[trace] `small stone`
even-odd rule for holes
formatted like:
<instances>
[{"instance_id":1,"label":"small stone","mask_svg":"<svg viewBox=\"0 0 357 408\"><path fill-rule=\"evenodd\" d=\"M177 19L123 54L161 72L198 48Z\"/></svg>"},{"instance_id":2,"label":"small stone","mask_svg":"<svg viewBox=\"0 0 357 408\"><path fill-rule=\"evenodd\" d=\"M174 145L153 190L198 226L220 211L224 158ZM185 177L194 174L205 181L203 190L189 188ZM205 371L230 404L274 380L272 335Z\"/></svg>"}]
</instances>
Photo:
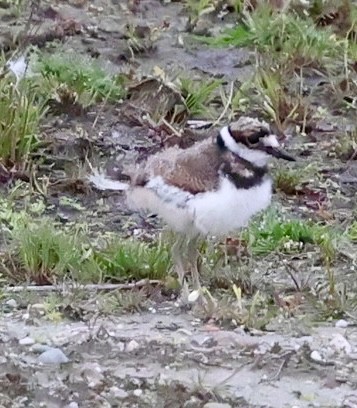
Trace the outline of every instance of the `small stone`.
<instances>
[{"instance_id":1,"label":"small stone","mask_svg":"<svg viewBox=\"0 0 357 408\"><path fill-rule=\"evenodd\" d=\"M347 354L350 354L352 351L352 346L344 336L338 333L336 334L335 334L333 338L330 342L330 346L334 348L335 350L339 352L343 352Z\"/></svg>"},{"instance_id":2,"label":"small stone","mask_svg":"<svg viewBox=\"0 0 357 408\"><path fill-rule=\"evenodd\" d=\"M30 347L30 351L34 353L39 354L44 353L44 352L52 349L52 347L47 345L35 343Z\"/></svg>"},{"instance_id":3,"label":"small stone","mask_svg":"<svg viewBox=\"0 0 357 408\"><path fill-rule=\"evenodd\" d=\"M321 354L317 351L315 350L311 352L310 356L312 360L317 361L321 361L323 360Z\"/></svg>"},{"instance_id":4,"label":"small stone","mask_svg":"<svg viewBox=\"0 0 357 408\"><path fill-rule=\"evenodd\" d=\"M112 386L109 391L109 392L112 396L113 397L117 399L124 399L128 397L129 395L126 391L118 387L114 386Z\"/></svg>"},{"instance_id":5,"label":"small stone","mask_svg":"<svg viewBox=\"0 0 357 408\"><path fill-rule=\"evenodd\" d=\"M17 308L18 304L17 306L17 303L15 299L10 299L6 301L5 304L9 307L13 309Z\"/></svg>"},{"instance_id":6,"label":"small stone","mask_svg":"<svg viewBox=\"0 0 357 408\"><path fill-rule=\"evenodd\" d=\"M342 319L339 320L335 323L335 327L338 328L346 328L350 325L349 324L346 320Z\"/></svg>"},{"instance_id":7,"label":"small stone","mask_svg":"<svg viewBox=\"0 0 357 408\"><path fill-rule=\"evenodd\" d=\"M133 391L133 395L136 397L138 397L142 396L143 392L141 389L136 389Z\"/></svg>"},{"instance_id":8,"label":"small stone","mask_svg":"<svg viewBox=\"0 0 357 408\"><path fill-rule=\"evenodd\" d=\"M199 299L200 295L200 291L199 290L195 290L191 292L188 296L188 298L187 298L189 303L194 303Z\"/></svg>"},{"instance_id":9,"label":"small stone","mask_svg":"<svg viewBox=\"0 0 357 408\"><path fill-rule=\"evenodd\" d=\"M191 341L192 346L196 347L207 348L211 348L217 345L217 341L211 336L203 335L198 334L193 337Z\"/></svg>"},{"instance_id":10,"label":"small stone","mask_svg":"<svg viewBox=\"0 0 357 408\"><path fill-rule=\"evenodd\" d=\"M26 337L25 337L19 340L19 344L22 345L30 346L34 344L35 344L35 340L28 336Z\"/></svg>"},{"instance_id":11,"label":"small stone","mask_svg":"<svg viewBox=\"0 0 357 408\"><path fill-rule=\"evenodd\" d=\"M205 404L203 408L231 408L231 405L226 403L210 402L209 402Z\"/></svg>"},{"instance_id":12,"label":"small stone","mask_svg":"<svg viewBox=\"0 0 357 408\"><path fill-rule=\"evenodd\" d=\"M126 346L126 351L130 353L139 348L139 343L137 341L133 340L131 340Z\"/></svg>"},{"instance_id":13,"label":"small stone","mask_svg":"<svg viewBox=\"0 0 357 408\"><path fill-rule=\"evenodd\" d=\"M79 408L79 406L77 402L71 401L73 402L70 402L67 406L67 408Z\"/></svg>"},{"instance_id":14,"label":"small stone","mask_svg":"<svg viewBox=\"0 0 357 408\"><path fill-rule=\"evenodd\" d=\"M56 364L67 363L69 360L65 354L60 349L56 348L50 348L50 349L44 352L38 356L37 361L38 363L47 364Z\"/></svg>"}]
</instances>

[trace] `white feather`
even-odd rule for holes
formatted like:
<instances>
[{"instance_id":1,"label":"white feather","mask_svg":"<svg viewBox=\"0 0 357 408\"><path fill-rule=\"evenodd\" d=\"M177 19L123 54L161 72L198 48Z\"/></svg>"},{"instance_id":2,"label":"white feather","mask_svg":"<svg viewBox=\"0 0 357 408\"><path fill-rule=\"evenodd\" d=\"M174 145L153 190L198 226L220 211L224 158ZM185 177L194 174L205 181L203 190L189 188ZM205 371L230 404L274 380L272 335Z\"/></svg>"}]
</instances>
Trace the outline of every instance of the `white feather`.
<instances>
[{"instance_id":1,"label":"white feather","mask_svg":"<svg viewBox=\"0 0 357 408\"><path fill-rule=\"evenodd\" d=\"M242 158L259 167L265 167L271 157L266 153L260 150L252 149L247 147L241 143L237 143L231 135L228 126L226 126L221 129L220 134L224 142L226 147L232 152L236 154Z\"/></svg>"},{"instance_id":2,"label":"white feather","mask_svg":"<svg viewBox=\"0 0 357 408\"><path fill-rule=\"evenodd\" d=\"M118 181L113 180L109 178L104 174L94 169L93 174L91 174L88 178L89 180L97 189L102 190L127 190L129 187L129 185L125 183Z\"/></svg>"},{"instance_id":3,"label":"white feather","mask_svg":"<svg viewBox=\"0 0 357 408\"><path fill-rule=\"evenodd\" d=\"M182 208L186 206L188 200L194 196L190 193L179 188L168 184L164 182L163 178L161 176L157 176L152 179L147 183L145 187L153 191L165 202L170 203L176 206Z\"/></svg>"}]
</instances>

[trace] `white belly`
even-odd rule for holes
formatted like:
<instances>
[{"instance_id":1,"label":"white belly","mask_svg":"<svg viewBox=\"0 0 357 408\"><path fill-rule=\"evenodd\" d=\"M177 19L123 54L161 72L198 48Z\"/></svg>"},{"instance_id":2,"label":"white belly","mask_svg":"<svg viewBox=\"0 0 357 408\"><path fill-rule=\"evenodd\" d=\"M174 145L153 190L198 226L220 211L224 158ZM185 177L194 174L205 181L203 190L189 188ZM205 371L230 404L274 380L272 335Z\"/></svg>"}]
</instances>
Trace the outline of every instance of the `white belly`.
<instances>
[{"instance_id":1,"label":"white belly","mask_svg":"<svg viewBox=\"0 0 357 408\"><path fill-rule=\"evenodd\" d=\"M271 179L267 178L259 185L253 188L237 190L235 186L226 177L222 177L218 190L213 192L193 194L185 192L164 183L161 177L157 177L146 187L137 187L128 192L128 203L131 208L137 210L144 209L158 214L173 230L192 235L200 234L205 235L224 235L247 225L249 220L252 216L268 207L271 201L272 189Z\"/></svg>"},{"instance_id":2,"label":"white belly","mask_svg":"<svg viewBox=\"0 0 357 408\"><path fill-rule=\"evenodd\" d=\"M194 224L197 230L202 234L222 235L236 230L247 225L252 216L268 207L271 201L272 191L272 183L271 179L267 178L259 185L252 188L237 190L233 183L226 178L222 178L220 188L214 192L198 194L187 203L189 211L194 217Z\"/></svg>"}]
</instances>

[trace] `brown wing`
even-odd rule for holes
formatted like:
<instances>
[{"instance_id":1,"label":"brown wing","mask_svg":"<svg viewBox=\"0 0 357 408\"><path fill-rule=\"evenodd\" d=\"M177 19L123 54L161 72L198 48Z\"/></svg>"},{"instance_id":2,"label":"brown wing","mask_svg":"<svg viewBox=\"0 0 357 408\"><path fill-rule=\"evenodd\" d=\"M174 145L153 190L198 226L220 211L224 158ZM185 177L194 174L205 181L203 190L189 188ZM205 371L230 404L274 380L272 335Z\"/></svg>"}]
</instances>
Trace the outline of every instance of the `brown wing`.
<instances>
[{"instance_id":1,"label":"brown wing","mask_svg":"<svg viewBox=\"0 0 357 408\"><path fill-rule=\"evenodd\" d=\"M192 194L196 194L208 190L212 190L217 187L219 179L218 171L222 162L220 153L216 146L211 142L206 141L191 148L184 150L175 150L169 151L160 157L158 156L154 161L150 163L150 172L152 176L161 176L167 184L177 187Z\"/></svg>"}]
</instances>

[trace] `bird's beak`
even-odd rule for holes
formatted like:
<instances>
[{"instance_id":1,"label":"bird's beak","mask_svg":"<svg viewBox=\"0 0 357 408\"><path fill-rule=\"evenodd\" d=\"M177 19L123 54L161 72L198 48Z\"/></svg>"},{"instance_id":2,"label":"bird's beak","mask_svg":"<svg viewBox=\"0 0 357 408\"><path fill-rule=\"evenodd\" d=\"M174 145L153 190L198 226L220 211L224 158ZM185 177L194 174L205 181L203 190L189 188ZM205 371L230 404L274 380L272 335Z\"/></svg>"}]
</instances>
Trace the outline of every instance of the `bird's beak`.
<instances>
[{"instance_id":1,"label":"bird's beak","mask_svg":"<svg viewBox=\"0 0 357 408\"><path fill-rule=\"evenodd\" d=\"M269 146L270 147L266 147L266 152L274 157L278 158L279 159L283 159L289 161L296 161L296 159L283 150L277 147L273 147Z\"/></svg>"}]
</instances>

